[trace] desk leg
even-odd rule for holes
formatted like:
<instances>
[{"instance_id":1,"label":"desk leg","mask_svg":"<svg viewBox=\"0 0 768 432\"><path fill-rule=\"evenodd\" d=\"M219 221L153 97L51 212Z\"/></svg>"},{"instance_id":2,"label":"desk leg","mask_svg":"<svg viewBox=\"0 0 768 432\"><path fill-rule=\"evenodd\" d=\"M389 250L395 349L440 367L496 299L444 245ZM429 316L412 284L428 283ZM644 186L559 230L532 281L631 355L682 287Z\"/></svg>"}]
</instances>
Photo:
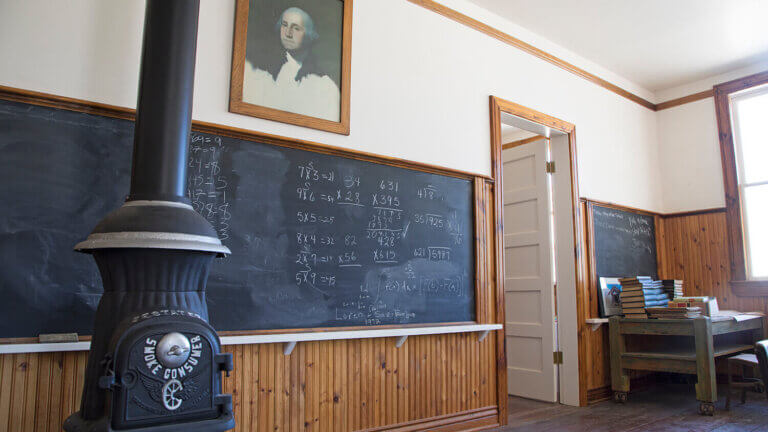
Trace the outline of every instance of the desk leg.
<instances>
[{"instance_id":1,"label":"desk leg","mask_svg":"<svg viewBox=\"0 0 768 432\"><path fill-rule=\"evenodd\" d=\"M630 383L630 379L626 370L622 368L622 354L626 351L624 338L620 332L620 325L618 317L611 317L609 322L610 354L611 378L612 388L614 395L614 401L624 403L627 401L627 395L629 391Z\"/></svg>"},{"instance_id":2,"label":"desk leg","mask_svg":"<svg viewBox=\"0 0 768 432\"><path fill-rule=\"evenodd\" d=\"M693 320L696 354L697 374L696 395L699 402L699 413L703 415L714 415L714 403L717 399L716 372L715 368L713 342L711 323L708 318L696 318Z\"/></svg>"}]
</instances>

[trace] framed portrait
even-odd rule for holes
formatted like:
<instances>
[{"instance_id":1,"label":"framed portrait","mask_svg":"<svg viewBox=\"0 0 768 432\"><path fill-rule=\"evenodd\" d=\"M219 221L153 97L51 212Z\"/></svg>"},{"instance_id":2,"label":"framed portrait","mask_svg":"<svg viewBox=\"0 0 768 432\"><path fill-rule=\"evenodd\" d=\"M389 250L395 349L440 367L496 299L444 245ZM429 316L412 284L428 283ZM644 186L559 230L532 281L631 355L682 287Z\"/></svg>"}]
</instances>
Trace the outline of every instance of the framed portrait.
<instances>
[{"instance_id":1,"label":"framed portrait","mask_svg":"<svg viewBox=\"0 0 768 432\"><path fill-rule=\"evenodd\" d=\"M620 293L621 295L621 285L618 278L610 277L600 277L599 304L599 311L601 319L616 315L621 315L622 313Z\"/></svg>"},{"instance_id":2,"label":"framed portrait","mask_svg":"<svg viewBox=\"0 0 768 432\"><path fill-rule=\"evenodd\" d=\"M229 111L236 113L348 135L350 118L350 78L352 14L352 0L236 0L236 6Z\"/></svg>"}]
</instances>

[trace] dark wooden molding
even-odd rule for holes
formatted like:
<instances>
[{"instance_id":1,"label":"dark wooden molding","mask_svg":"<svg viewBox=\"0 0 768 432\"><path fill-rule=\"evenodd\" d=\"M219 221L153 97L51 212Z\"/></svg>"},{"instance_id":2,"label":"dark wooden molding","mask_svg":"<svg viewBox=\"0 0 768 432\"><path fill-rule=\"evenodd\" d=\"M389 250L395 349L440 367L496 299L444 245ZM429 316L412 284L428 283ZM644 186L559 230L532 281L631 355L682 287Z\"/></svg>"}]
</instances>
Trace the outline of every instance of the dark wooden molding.
<instances>
[{"instance_id":1,"label":"dark wooden molding","mask_svg":"<svg viewBox=\"0 0 768 432\"><path fill-rule=\"evenodd\" d=\"M253 140L269 144L306 150L320 153L369 161L387 165L420 170L426 172L451 176L471 180L476 177L492 181L491 177L487 175L449 168L366 152L309 141L201 121L193 119L192 130L199 132L217 134L228 137L246 140ZM129 120L135 120L135 109L99 103L78 99L9 87L0 85L0 99L85 113Z\"/></svg>"},{"instance_id":2,"label":"dark wooden molding","mask_svg":"<svg viewBox=\"0 0 768 432\"><path fill-rule=\"evenodd\" d=\"M587 403L586 354L586 347L584 339L584 333L586 314L586 300L585 293L588 288L587 265L584 259L585 245L586 241L583 235L579 196L576 137L575 125L568 122L494 96L490 96L491 150L492 176L495 181L494 188L494 219L496 250L497 306L497 322L504 322L503 257L503 199L502 171L501 112L516 116L560 131L568 134L569 156L570 154L571 194L573 217L575 260L574 266L576 290L576 306L578 333L579 404L583 406ZM506 397L506 356L498 360L504 364L499 366L499 400ZM500 406L500 423L506 424L506 418L501 418L502 414L506 415L506 408ZM504 335L498 331L496 336L502 339L498 345L500 349L504 348Z\"/></svg>"},{"instance_id":3,"label":"dark wooden molding","mask_svg":"<svg viewBox=\"0 0 768 432\"><path fill-rule=\"evenodd\" d=\"M513 36L436 2L432 0L407 0L410 2L494 38L565 70L646 108L655 110L655 104L641 97L619 87L566 61L533 46Z\"/></svg>"},{"instance_id":4,"label":"dark wooden molding","mask_svg":"<svg viewBox=\"0 0 768 432\"><path fill-rule=\"evenodd\" d=\"M496 421L498 414L497 406L492 406L432 417L415 420L369 429L365 429L360 432L377 432L388 431L405 432L435 430L441 430L449 426L456 426L449 430L473 430L488 429L499 425ZM506 404L506 398L503 403Z\"/></svg>"},{"instance_id":5,"label":"dark wooden molding","mask_svg":"<svg viewBox=\"0 0 768 432\"><path fill-rule=\"evenodd\" d=\"M655 105L655 111L658 111L678 106L700 100L715 96L714 95L714 89L710 89L701 92L670 100L668 101L659 103Z\"/></svg>"},{"instance_id":6,"label":"dark wooden molding","mask_svg":"<svg viewBox=\"0 0 768 432\"><path fill-rule=\"evenodd\" d=\"M611 202L596 200L583 197L579 199L587 204L589 208L592 205L597 205L622 210L629 211L651 216L662 216L662 214L657 212L647 210L629 206L618 204Z\"/></svg>"},{"instance_id":7,"label":"dark wooden molding","mask_svg":"<svg viewBox=\"0 0 768 432\"><path fill-rule=\"evenodd\" d=\"M734 281L746 281L746 258L745 253L739 191L730 106L730 96L735 93L749 88L768 83L768 70L760 73L724 83L714 87L715 103L724 185L726 208L727 234L729 245L731 276Z\"/></svg>"},{"instance_id":8,"label":"dark wooden molding","mask_svg":"<svg viewBox=\"0 0 768 432\"><path fill-rule=\"evenodd\" d=\"M610 386L602 386L604 387L593 388L588 391L588 405L611 399L613 395L613 391ZM652 373L650 374L644 375L630 379L630 383L631 393L637 391L641 391L650 387L656 380L656 375Z\"/></svg>"},{"instance_id":9,"label":"dark wooden molding","mask_svg":"<svg viewBox=\"0 0 768 432\"><path fill-rule=\"evenodd\" d=\"M683 217L699 215L715 213L719 213L726 212L726 207L718 207L716 208L712 208L697 210L669 213L661 214L661 217L666 218Z\"/></svg>"},{"instance_id":10,"label":"dark wooden molding","mask_svg":"<svg viewBox=\"0 0 768 432\"><path fill-rule=\"evenodd\" d=\"M564 70L574 74L605 89L653 111L657 111L707 98L712 96L712 90L708 90L656 104L647 100L589 72L500 30L443 5L431 0L406 0L412 3L494 38L523 51Z\"/></svg>"},{"instance_id":11,"label":"dark wooden molding","mask_svg":"<svg viewBox=\"0 0 768 432\"><path fill-rule=\"evenodd\" d=\"M501 130L501 111L498 100L491 96L489 100L490 108L490 131L491 173L494 180L492 205L491 228L490 232L493 243L491 264L493 269L492 277L495 288L494 292L495 322L505 325L504 273L503 246L503 198ZM501 401L499 407L498 422L502 425L507 424L507 405L506 401L508 397L507 380L506 336L504 331L496 332L497 390L497 400Z\"/></svg>"},{"instance_id":12,"label":"dark wooden molding","mask_svg":"<svg viewBox=\"0 0 768 432\"><path fill-rule=\"evenodd\" d=\"M535 136L510 142L502 145L502 150L504 150L533 142L543 140L548 138L538 135Z\"/></svg>"},{"instance_id":13,"label":"dark wooden molding","mask_svg":"<svg viewBox=\"0 0 768 432\"><path fill-rule=\"evenodd\" d=\"M723 212L727 211L725 207L710 208L686 211L681 212L663 213L653 211L630 206L604 201L581 197L580 201L587 203L591 203L614 208L631 211L652 216L657 216L663 218L683 217Z\"/></svg>"},{"instance_id":14,"label":"dark wooden molding","mask_svg":"<svg viewBox=\"0 0 768 432\"><path fill-rule=\"evenodd\" d=\"M245 115L346 135L350 134L350 83L352 28L353 0L344 0L343 5L343 10L340 82L340 118L339 122L262 106L243 101L243 84L247 37L249 0L236 0L231 72L230 79L229 112Z\"/></svg>"},{"instance_id":15,"label":"dark wooden molding","mask_svg":"<svg viewBox=\"0 0 768 432\"><path fill-rule=\"evenodd\" d=\"M730 281L729 284L734 295L741 297L768 297L768 280L743 280L741 281Z\"/></svg>"}]
</instances>

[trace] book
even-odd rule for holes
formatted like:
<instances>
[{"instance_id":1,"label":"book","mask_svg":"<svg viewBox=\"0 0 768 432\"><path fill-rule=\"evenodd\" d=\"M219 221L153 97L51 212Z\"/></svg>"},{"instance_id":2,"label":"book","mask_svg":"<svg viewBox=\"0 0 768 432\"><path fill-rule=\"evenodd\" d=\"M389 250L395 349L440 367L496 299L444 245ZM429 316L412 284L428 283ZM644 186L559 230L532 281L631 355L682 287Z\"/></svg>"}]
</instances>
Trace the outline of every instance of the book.
<instances>
[{"instance_id":1,"label":"book","mask_svg":"<svg viewBox=\"0 0 768 432\"><path fill-rule=\"evenodd\" d=\"M637 277L627 277L619 279L622 289L620 296L622 312L625 317L630 318L647 318L646 312L648 307L661 306L665 306L670 299L670 295L663 287L661 281L655 280L649 277L639 276Z\"/></svg>"},{"instance_id":2,"label":"book","mask_svg":"<svg viewBox=\"0 0 768 432\"><path fill-rule=\"evenodd\" d=\"M647 314L652 318L675 319L685 319L694 318L702 316L702 307L652 307L646 309Z\"/></svg>"},{"instance_id":3,"label":"book","mask_svg":"<svg viewBox=\"0 0 768 432\"><path fill-rule=\"evenodd\" d=\"M700 307L704 315L711 317L717 315L719 309L716 298L704 297L680 297L669 301L667 306L680 308L689 307Z\"/></svg>"},{"instance_id":4,"label":"book","mask_svg":"<svg viewBox=\"0 0 768 432\"><path fill-rule=\"evenodd\" d=\"M667 306L668 302L665 300L660 300L658 301L644 301L626 302L622 302L622 307L630 308L633 307L658 307Z\"/></svg>"},{"instance_id":5,"label":"book","mask_svg":"<svg viewBox=\"0 0 768 432\"><path fill-rule=\"evenodd\" d=\"M622 301L635 301L644 299L645 300L655 301L662 300L666 302L670 300L670 298L665 292L664 294L644 295L641 294L633 296L620 296Z\"/></svg>"}]
</instances>

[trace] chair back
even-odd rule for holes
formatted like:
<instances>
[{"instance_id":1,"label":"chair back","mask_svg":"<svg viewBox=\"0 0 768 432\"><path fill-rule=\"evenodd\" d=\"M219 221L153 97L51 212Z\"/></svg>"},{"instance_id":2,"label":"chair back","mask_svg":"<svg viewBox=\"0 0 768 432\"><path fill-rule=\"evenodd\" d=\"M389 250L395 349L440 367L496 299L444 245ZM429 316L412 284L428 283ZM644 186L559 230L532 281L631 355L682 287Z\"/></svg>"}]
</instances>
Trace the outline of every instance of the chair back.
<instances>
[{"instance_id":1,"label":"chair back","mask_svg":"<svg viewBox=\"0 0 768 432\"><path fill-rule=\"evenodd\" d=\"M768 384L768 339L756 342L754 347L756 355L758 360L760 373L763 381Z\"/></svg>"}]
</instances>

